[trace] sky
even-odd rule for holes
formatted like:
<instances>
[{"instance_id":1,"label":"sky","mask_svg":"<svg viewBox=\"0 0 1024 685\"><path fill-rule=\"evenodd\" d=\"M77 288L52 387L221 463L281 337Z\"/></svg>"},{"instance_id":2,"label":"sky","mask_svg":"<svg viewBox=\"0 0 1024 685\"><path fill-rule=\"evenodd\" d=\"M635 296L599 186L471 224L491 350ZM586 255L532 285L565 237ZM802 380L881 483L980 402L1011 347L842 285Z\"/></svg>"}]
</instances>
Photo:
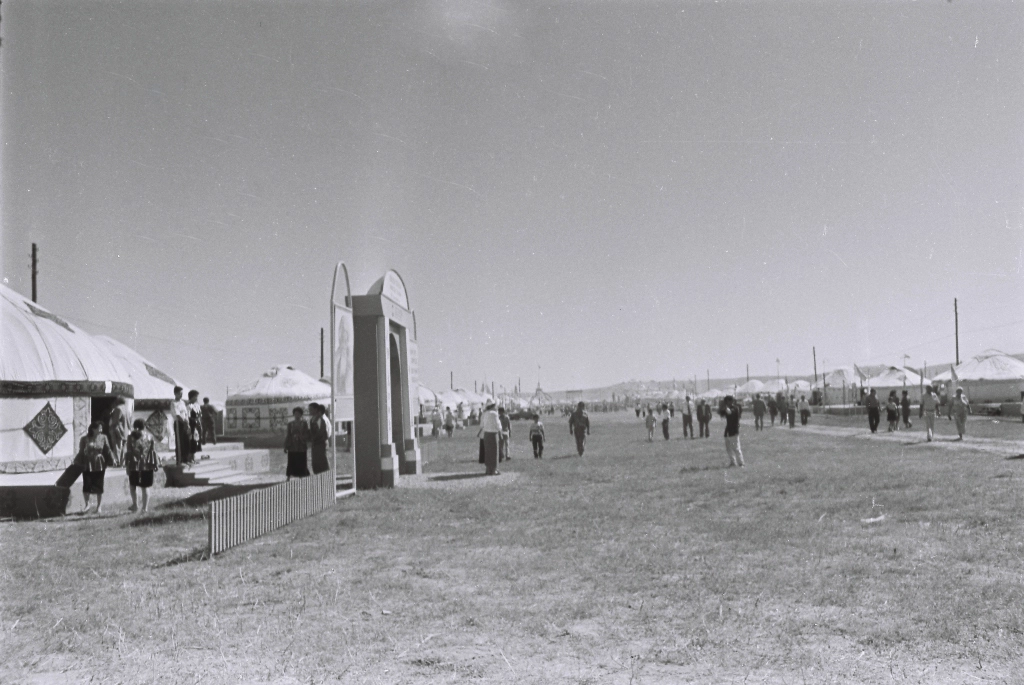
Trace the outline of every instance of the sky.
<instances>
[{"instance_id":1,"label":"sky","mask_svg":"<svg viewBox=\"0 0 1024 685\"><path fill-rule=\"evenodd\" d=\"M472 0L389 2L50 2L18 0L3 5L0 244L4 283L30 295L29 246L40 245L39 303L86 329L128 342L160 368L216 399L281 362L318 376L320 327L327 327L333 265L344 260L359 295L390 268L403 276L417 320L421 382L436 390L482 382L551 390L602 386L628 380L783 374L802 375L826 368L855 364L934 364L954 359L953 300L958 299L961 359L991 348L1024 353L1024 10L1010 2L577 2L533 3Z\"/></svg>"}]
</instances>

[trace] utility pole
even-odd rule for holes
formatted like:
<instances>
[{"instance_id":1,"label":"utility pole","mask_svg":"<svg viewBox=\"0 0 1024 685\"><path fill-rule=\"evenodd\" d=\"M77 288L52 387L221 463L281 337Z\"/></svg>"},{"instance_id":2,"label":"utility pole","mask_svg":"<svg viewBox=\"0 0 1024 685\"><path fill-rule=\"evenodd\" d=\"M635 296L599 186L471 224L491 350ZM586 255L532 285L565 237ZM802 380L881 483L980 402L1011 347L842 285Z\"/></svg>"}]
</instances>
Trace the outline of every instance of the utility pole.
<instances>
[{"instance_id":1,"label":"utility pole","mask_svg":"<svg viewBox=\"0 0 1024 685\"><path fill-rule=\"evenodd\" d=\"M746 379L749 384L750 379L749 372L749 364L750 363L746 364Z\"/></svg>"},{"instance_id":2,"label":"utility pole","mask_svg":"<svg viewBox=\"0 0 1024 685\"><path fill-rule=\"evenodd\" d=\"M454 388L453 381L453 371L450 371L450 389L452 389Z\"/></svg>"},{"instance_id":3,"label":"utility pole","mask_svg":"<svg viewBox=\"0 0 1024 685\"><path fill-rule=\"evenodd\" d=\"M710 369L706 370L707 376L707 389L709 392L710 388L710 375L709 370Z\"/></svg>"},{"instance_id":4,"label":"utility pole","mask_svg":"<svg viewBox=\"0 0 1024 685\"><path fill-rule=\"evenodd\" d=\"M325 328L321 327L320 332L320 379L324 378L324 329Z\"/></svg>"},{"instance_id":5,"label":"utility pole","mask_svg":"<svg viewBox=\"0 0 1024 685\"><path fill-rule=\"evenodd\" d=\"M816 348L812 345L812 353L814 364L814 370L815 384L817 384L818 380L817 368L816 363Z\"/></svg>"},{"instance_id":6,"label":"utility pole","mask_svg":"<svg viewBox=\"0 0 1024 685\"><path fill-rule=\"evenodd\" d=\"M31 275L32 297L33 304L37 302L37 286L38 264L38 251L36 243L32 243L31 262Z\"/></svg>"},{"instance_id":7,"label":"utility pole","mask_svg":"<svg viewBox=\"0 0 1024 685\"><path fill-rule=\"evenodd\" d=\"M954 307L955 329L955 343L956 347L955 351L956 355L956 365L960 365L959 350L958 321L958 309L957 298L954 298ZM33 285L33 293L35 293Z\"/></svg>"}]
</instances>

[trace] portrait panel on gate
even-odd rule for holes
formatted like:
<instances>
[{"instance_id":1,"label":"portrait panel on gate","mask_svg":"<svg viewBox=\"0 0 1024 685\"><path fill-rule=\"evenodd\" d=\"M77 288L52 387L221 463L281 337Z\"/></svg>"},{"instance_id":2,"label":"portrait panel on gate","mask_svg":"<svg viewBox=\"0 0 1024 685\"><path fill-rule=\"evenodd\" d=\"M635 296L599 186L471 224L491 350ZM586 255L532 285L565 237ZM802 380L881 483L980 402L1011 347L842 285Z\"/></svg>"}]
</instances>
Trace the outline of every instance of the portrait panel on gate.
<instances>
[{"instance_id":1,"label":"portrait panel on gate","mask_svg":"<svg viewBox=\"0 0 1024 685\"><path fill-rule=\"evenodd\" d=\"M337 420L350 420L354 393L354 379L353 375L354 361L354 337L352 313L348 309L337 307L335 311L335 328L334 335L333 368L334 388L337 416Z\"/></svg>"}]
</instances>

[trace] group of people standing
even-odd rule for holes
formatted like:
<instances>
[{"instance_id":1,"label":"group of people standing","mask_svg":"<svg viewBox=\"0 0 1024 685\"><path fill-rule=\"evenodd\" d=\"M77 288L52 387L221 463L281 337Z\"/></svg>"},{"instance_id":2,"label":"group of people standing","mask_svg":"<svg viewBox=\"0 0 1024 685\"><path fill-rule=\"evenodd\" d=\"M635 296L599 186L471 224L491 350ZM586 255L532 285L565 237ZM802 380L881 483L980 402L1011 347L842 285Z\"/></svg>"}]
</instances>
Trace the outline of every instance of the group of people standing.
<instances>
[{"instance_id":1,"label":"group of people standing","mask_svg":"<svg viewBox=\"0 0 1024 685\"><path fill-rule=\"evenodd\" d=\"M660 421L662 429L662 434L665 440L670 440L670 424L672 419L677 411L681 414L683 425L683 436L694 440L694 417L697 421L699 430L699 437L704 438L710 437L710 423L712 419L713 411L710 403L701 398L694 402L689 396L685 396L677 410L675 403L663 403L655 407L650 404L642 406L638 402L634 410L638 418L643 416L647 433L648 441L653 441L655 428Z\"/></svg>"},{"instance_id":2,"label":"group of people standing","mask_svg":"<svg viewBox=\"0 0 1024 685\"><path fill-rule=\"evenodd\" d=\"M208 397L203 398L203 405L198 402L199 394L198 390L189 390L187 403L183 398L183 388L175 385L172 411L174 419L175 449L176 464L181 465L193 464L197 453L201 452L203 445L207 443L217 444L214 417L216 411Z\"/></svg>"},{"instance_id":3,"label":"group of people standing","mask_svg":"<svg viewBox=\"0 0 1024 685\"><path fill-rule=\"evenodd\" d=\"M293 419L287 426L284 449L287 455L286 475L289 480L294 477L310 477L310 461L313 475L328 471L330 467L327 457L327 447L332 434L332 429L328 410L324 405L315 402L308 405L309 419L305 419L303 407L293 408Z\"/></svg>"}]
</instances>

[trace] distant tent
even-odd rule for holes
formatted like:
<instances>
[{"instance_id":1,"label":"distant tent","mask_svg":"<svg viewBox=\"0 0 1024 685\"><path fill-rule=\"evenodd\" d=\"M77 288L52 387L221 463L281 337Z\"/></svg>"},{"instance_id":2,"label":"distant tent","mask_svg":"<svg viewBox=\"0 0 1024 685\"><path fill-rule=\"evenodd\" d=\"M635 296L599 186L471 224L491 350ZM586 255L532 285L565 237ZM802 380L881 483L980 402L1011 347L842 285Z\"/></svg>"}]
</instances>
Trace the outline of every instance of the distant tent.
<instances>
[{"instance_id":1,"label":"distant tent","mask_svg":"<svg viewBox=\"0 0 1024 685\"><path fill-rule=\"evenodd\" d=\"M765 391L766 384L756 379L752 379L736 388L736 394L751 395Z\"/></svg>"},{"instance_id":2,"label":"distant tent","mask_svg":"<svg viewBox=\"0 0 1024 685\"><path fill-rule=\"evenodd\" d=\"M1021 394L1024 390L1024 362L997 350L987 350L954 368L957 379L956 385L963 388L970 402L996 403L1021 401ZM949 395L955 394L955 389Z\"/></svg>"},{"instance_id":3,"label":"distant tent","mask_svg":"<svg viewBox=\"0 0 1024 685\"><path fill-rule=\"evenodd\" d=\"M922 385L929 383L915 372L907 368L891 366L884 370L879 374L864 381L863 386L867 389L875 389L877 395L883 398L887 396L891 391L895 390L897 395L901 397L903 389L908 392L908 396L912 402L920 401Z\"/></svg>"},{"instance_id":4,"label":"distant tent","mask_svg":"<svg viewBox=\"0 0 1024 685\"><path fill-rule=\"evenodd\" d=\"M787 392L788 385L784 379L776 379L765 383L762 391L773 394L780 392Z\"/></svg>"},{"instance_id":5,"label":"distant tent","mask_svg":"<svg viewBox=\"0 0 1024 685\"><path fill-rule=\"evenodd\" d=\"M555 405L555 401L550 395L543 391L539 383L534 394L529 400L528 404L529 408L538 411L548 408Z\"/></svg>"},{"instance_id":6,"label":"distant tent","mask_svg":"<svg viewBox=\"0 0 1024 685\"><path fill-rule=\"evenodd\" d=\"M229 434L239 435L262 434L284 434L295 407L305 408L309 403L318 402L330 408L331 386L310 376L290 365L277 365L263 373L260 378L228 395L226 402L225 430Z\"/></svg>"},{"instance_id":7,"label":"distant tent","mask_svg":"<svg viewBox=\"0 0 1024 685\"><path fill-rule=\"evenodd\" d=\"M698 395L697 398L708 399L717 399L725 396L727 393L717 388L713 388Z\"/></svg>"},{"instance_id":8,"label":"distant tent","mask_svg":"<svg viewBox=\"0 0 1024 685\"><path fill-rule=\"evenodd\" d=\"M77 451L78 443L91 421L103 418L117 397L124 398L130 412L134 391L130 374L124 364L94 337L6 286L0 284L0 472L48 471L66 467Z\"/></svg>"},{"instance_id":9,"label":"distant tent","mask_svg":"<svg viewBox=\"0 0 1024 685\"><path fill-rule=\"evenodd\" d=\"M794 380L789 386L789 391L792 393L807 393L811 391L811 383L805 380Z\"/></svg>"},{"instance_id":10,"label":"distant tent","mask_svg":"<svg viewBox=\"0 0 1024 685\"><path fill-rule=\"evenodd\" d=\"M444 412L450 409L453 413L457 412L459 404L466 401L463 396L451 389L447 389L435 394L442 412Z\"/></svg>"},{"instance_id":11,"label":"distant tent","mask_svg":"<svg viewBox=\"0 0 1024 685\"><path fill-rule=\"evenodd\" d=\"M858 389L862 383L860 375L851 367L840 367L823 374L821 381L814 385L814 389L821 389L824 384L824 400L826 404L842 404L855 402L858 398L859 393Z\"/></svg>"},{"instance_id":12,"label":"distant tent","mask_svg":"<svg viewBox=\"0 0 1024 685\"><path fill-rule=\"evenodd\" d=\"M426 412L432 411L438 402L436 394L427 387L420 384L418 387L418 401L423 411Z\"/></svg>"}]
</instances>

